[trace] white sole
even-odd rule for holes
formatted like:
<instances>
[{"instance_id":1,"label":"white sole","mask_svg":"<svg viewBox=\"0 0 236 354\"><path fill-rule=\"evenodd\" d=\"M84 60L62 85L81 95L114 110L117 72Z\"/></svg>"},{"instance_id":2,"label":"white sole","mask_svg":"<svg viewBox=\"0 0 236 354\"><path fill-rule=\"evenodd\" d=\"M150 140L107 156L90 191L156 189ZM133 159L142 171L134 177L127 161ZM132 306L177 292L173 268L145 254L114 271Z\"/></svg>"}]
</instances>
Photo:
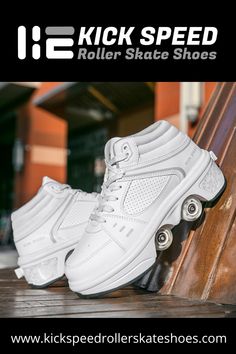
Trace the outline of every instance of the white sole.
<instances>
[{"instance_id":1,"label":"white sole","mask_svg":"<svg viewBox=\"0 0 236 354\"><path fill-rule=\"evenodd\" d=\"M164 225L169 225L171 228L180 223L181 217L182 205L188 196L196 196L203 201L209 201L214 199L224 187L225 183L224 177L221 171L211 158L209 153L205 152L195 167L189 174L169 195L165 201L165 208L162 206L153 217L143 234L143 242L138 245L135 249L129 250L116 266L108 273L98 279L91 284L82 283L82 285L76 281L69 282L70 288L74 291L84 296L96 296L113 290L121 287L135 279L146 271L154 264L156 259L155 236L156 232Z\"/></svg>"},{"instance_id":2,"label":"white sole","mask_svg":"<svg viewBox=\"0 0 236 354\"><path fill-rule=\"evenodd\" d=\"M65 262L67 257L69 253L73 251L77 243L68 243L61 245L60 244L53 247L45 253L45 250L38 254L35 254L34 257L31 255L23 258L19 256L18 263L20 267L20 271L16 269L16 274L20 272L23 277L24 276L26 280L31 286L41 288L45 287L51 284L62 277L63 277L65 270Z\"/></svg>"}]
</instances>

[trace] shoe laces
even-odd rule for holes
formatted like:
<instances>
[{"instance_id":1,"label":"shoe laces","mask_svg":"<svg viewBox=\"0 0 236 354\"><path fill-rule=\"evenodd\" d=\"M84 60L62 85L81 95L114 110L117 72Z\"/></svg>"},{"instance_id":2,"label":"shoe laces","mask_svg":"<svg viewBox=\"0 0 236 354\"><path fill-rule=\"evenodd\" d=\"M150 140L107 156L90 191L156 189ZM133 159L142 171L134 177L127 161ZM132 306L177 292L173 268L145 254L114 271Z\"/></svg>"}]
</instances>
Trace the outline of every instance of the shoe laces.
<instances>
[{"instance_id":1,"label":"shoe laces","mask_svg":"<svg viewBox=\"0 0 236 354\"><path fill-rule=\"evenodd\" d=\"M118 163L125 160L128 155L126 154L120 154L108 161L105 161L106 165L106 170L103 183L102 188L101 194L99 195L98 202L98 206L91 215L90 218L91 221L95 221L99 223L103 223L107 220L101 215L104 211L106 213L110 213L114 211L114 209L110 204L109 206L109 201L116 201L118 198L113 193L117 191L122 187L117 181L123 177L125 173L122 169L118 167Z\"/></svg>"}]
</instances>

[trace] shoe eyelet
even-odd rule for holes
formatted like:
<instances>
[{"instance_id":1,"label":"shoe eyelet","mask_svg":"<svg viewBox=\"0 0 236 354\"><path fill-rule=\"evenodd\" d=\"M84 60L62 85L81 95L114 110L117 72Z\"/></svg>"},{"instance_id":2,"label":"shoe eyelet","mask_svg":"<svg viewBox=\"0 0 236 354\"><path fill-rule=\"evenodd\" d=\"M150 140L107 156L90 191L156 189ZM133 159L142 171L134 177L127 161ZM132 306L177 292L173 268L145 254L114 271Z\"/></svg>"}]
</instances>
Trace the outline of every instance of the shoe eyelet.
<instances>
[{"instance_id":1,"label":"shoe eyelet","mask_svg":"<svg viewBox=\"0 0 236 354\"><path fill-rule=\"evenodd\" d=\"M58 193L62 192L62 190L52 185L51 184L50 188L53 192Z\"/></svg>"},{"instance_id":2,"label":"shoe eyelet","mask_svg":"<svg viewBox=\"0 0 236 354\"><path fill-rule=\"evenodd\" d=\"M123 145L122 149L125 155L125 161L128 160L131 155L130 149L128 144L124 144L126 145Z\"/></svg>"}]
</instances>

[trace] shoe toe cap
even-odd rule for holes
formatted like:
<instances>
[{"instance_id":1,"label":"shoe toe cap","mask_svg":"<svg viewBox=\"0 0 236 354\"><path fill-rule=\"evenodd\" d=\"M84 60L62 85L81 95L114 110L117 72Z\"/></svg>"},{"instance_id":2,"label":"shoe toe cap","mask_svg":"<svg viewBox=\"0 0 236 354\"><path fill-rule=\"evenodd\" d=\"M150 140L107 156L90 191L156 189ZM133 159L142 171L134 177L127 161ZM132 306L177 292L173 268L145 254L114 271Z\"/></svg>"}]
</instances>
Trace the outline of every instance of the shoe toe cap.
<instances>
[{"instance_id":1,"label":"shoe toe cap","mask_svg":"<svg viewBox=\"0 0 236 354\"><path fill-rule=\"evenodd\" d=\"M90 287L97 283L112 270L117 262L124 252L115 242L108 237L106 237L100 235L96 240L92 237L88 235L80 241L72 254L67 260L66 265L65 273L68 279L71 290L78 292Z\"/></svg>"}]
</instances>

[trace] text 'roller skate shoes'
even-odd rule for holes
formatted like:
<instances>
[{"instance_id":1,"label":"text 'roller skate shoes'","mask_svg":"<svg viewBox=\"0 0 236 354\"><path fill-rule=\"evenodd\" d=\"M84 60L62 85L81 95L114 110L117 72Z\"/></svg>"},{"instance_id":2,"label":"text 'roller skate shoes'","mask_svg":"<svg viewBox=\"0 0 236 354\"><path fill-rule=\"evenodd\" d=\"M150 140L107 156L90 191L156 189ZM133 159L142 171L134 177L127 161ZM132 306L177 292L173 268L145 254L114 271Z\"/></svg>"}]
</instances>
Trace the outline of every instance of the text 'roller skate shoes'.
<instances>
[{"instance_id":1,"label":"text 'roller skate shoes'","mask_svg":"<svg viewBox=\"0 0 236 354\"><path fill-rule=\"evenodd\" d=\"M213 153L201 149L186 135L164 120L155 123L144 131L126 138L113 138L105 146L105 158L107 167L98 207L91 216L84 235L71 256L66 263L66 274L69 280L69 285L72 290L84 296L96 296L121 287L132 282L143 274L154 264L156 257L156 250L163 251L169 247L173 238L171 229L183 219L189 221L195 220L200 216L202 209L201 201L208 201L213 199L223 190L225 182L223 174L214 161L215 157Z\"/></svg>"},{"instance_id":2,"label":"text 'roller skate shoes'","mask_svg":"<svg viewBox=\"0 0 236 354\"><path fill-rule=\"evenodd\" d=\"M87 224L89 217L97 202L97 193L88 194L79 190L74 190L70 186L59 183L47 177L44 177L42 185L36 196L23 206L12 214L12 220L14 240L19 255L18 264L21 267L16 270L17 277L24 276L28 283L36 287L43 287L48 285L64 275L65 263L65 259L75 247L78 241L81 237Z\"/></svg>"}]
</instances>

